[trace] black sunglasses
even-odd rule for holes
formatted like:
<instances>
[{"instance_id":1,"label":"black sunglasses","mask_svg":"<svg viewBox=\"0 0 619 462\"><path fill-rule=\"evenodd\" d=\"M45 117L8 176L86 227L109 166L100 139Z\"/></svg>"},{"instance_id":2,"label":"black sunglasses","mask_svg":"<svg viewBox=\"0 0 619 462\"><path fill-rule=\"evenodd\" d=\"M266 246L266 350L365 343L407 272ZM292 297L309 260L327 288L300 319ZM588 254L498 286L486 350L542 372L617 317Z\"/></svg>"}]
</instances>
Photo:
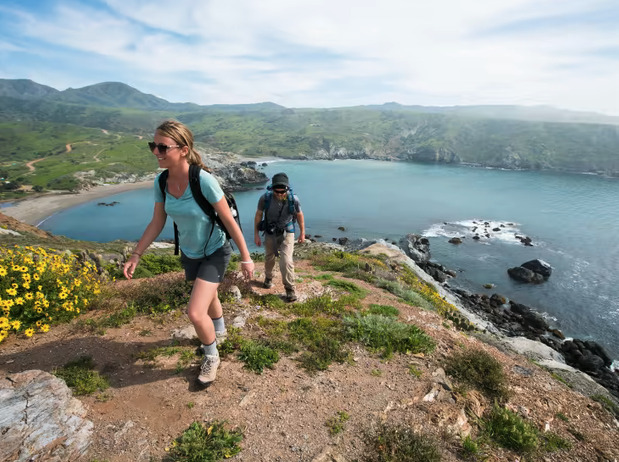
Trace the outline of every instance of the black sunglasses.
<instances>
[{"instance_id":1,"label":"black sunglasses","mask_svg":"<svg viewBox=\"0 0 619 462\"><path fill-rule=\"evenodd\" d=\"M277 188L279 189L273 189L274 192L280 194L286 193L288 190L287 188L281 189Z\"/></svg>"},{"instance_id":2,"label":"black sunglasses","mask_svg":"<svg viewBox=\"0 0 619 462\"><path fill-rule=\"evenodd\" d=\"M148 142L148 145L152 153L153 152L154 152L156 147L160 154L166 154L167 150L167 149L172 148L179 147L179 145L166 145L161 143L157 144L153 142Z\"/></svg>"}]
</instances>

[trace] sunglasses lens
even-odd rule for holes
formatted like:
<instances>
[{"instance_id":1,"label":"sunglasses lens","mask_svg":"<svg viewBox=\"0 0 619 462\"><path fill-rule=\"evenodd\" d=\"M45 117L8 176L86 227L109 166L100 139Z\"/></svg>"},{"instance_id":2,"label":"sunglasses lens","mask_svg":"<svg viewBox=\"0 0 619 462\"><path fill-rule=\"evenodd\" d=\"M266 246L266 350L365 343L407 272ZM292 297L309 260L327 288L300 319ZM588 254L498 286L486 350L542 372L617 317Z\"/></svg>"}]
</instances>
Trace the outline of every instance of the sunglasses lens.
<instances>
[{"instance_id":1,"label":"sunglasses lens","mask_svg":"<svg viewBox=\"0 0 619 462\"><path fill-rule=\"evenodd\" d=\"M163 144L157 144L153 142L149 142L148 145L152 153L153 151L154 153L155 148L157 148L159 153L161 154L165 154L167 150L167 146Z\"/></svg>"},{"instance_id":2,"label":"sunglasses lens","mask_svg":"<svg viewBox=\"0 0 619 462\"><path fill-rule=\"evenodd\" d=\"M274 192L279 194L283 194L283 193L287 192L287 189L274 189Z\"/></svg>"}]
</instances>

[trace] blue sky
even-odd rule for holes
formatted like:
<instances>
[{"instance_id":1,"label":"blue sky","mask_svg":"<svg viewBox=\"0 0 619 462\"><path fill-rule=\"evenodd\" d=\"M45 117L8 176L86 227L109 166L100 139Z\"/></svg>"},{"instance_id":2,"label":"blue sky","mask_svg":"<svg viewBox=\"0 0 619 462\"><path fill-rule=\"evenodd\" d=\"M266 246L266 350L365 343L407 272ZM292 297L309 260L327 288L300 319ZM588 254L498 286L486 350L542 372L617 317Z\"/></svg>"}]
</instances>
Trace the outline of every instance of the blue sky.
<instances>
[{"instance_id":1,"label":"blue sky","mask_svg":"<svg viewBox=\"0 0 619 462\"><path fill-rule=\"evenodd\" d=\"M336 107L389 102L441 106L488 104L549 105L561 108L619 115L619 2L615 0L431 0L175 0L62 0L2 0L0 7L0 78L26 78L62 90L108 81L118 81L173 102L191 101L199 104L273 102L289 107Z\"/></svg>"}]
</instances>

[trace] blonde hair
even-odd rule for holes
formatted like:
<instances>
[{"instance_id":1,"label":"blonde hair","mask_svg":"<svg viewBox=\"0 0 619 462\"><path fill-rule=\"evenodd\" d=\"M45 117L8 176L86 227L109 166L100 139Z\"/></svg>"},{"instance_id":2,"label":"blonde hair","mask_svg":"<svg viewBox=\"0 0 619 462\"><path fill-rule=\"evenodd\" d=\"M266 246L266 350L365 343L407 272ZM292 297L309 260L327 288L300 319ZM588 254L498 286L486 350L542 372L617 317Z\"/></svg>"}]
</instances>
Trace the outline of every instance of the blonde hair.
<instances>
[{"instance_id":1,"label":"blonde hair","mask_svg":"<svg viewBox=\"0 0 619 462\"><path fill-rule=\"evenodd\" d=\"M188 146L187 163L197 165L206 170L210 170L205 166L199 153L194 148L194 139L193 134L187 126L180 122L173 120L166 120L157 127L156 132L163 136L173 139L181 147Z\"/></svg>"}]
</instances>

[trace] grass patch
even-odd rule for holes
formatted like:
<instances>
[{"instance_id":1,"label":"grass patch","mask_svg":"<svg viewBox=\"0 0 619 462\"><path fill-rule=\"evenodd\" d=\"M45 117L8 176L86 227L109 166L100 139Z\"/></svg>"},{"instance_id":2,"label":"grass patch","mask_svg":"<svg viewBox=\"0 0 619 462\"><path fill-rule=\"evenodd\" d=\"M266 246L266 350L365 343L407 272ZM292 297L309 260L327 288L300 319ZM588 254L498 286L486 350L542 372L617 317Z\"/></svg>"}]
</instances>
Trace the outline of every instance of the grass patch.
<instances>
[{"instance_id":1,"label":"grass patch","mask_svg":"<svg viewBox=\"0 0 619 462\"><path fill-rule=\"evenodd\" d=\"M259 374L263 373L265 366L272 369L274 364L280 360L278 352L272 348L251 340L245 340L242 344L239 351L238 358L245 363L245 367L250 370Z\"/></svg>"},{"instance_id":2,"label":"grass patch","mask_svg":"<svg viewBox=\"0 0 619 462\"><path fill-rule=\"evenodd\" d=\"M153 364L159 356L170 357L177 355L179 356L176 366L175 373L180 373L195 360L196 355L195 348L191 347L173 346L161 347L151 349L146 351L140 352L136 355L137 358Z\"/></svg>"},{"instance_id":3,"label":"grass patch","mask_svg":"<svg viewBox=\"0 0 619 462\"><path fill-rule=\"evenodd\" d=\"M96 391L105 391L109 386L107 379L94 370L94 360L89 356L83 356L52 372L54 375L64 380L68 387L72 389L75 395L86 395L94 393Z\"/></svg>"},{"instance_id":4,"label":"grass patch","mask_svg":"<svg viewBox=\"0 0 619 462\"><path fill-rule=\"evenodd\" d=\"M364 298L367 294L367 290L363 289L356 284L352 282L338 279L334 279L329 281L325 284L336 289L344 291L356 296L359 298Z\"/></svg>"},{"instance_id":5,"label":"grass patch","mask_svg":"<svg viewBox=\"0 0 619 462\"><path fill-rule=\"evenodd\" d=\"M468 350L461 352L457 352L447 359L445 369L447 373L466 386L469 386L480 391L490 398L495 399L504 400L508 398L507 381L501 363L489 354L482 350Z\"/></svg>"},{"instance_id":6,"label":"grass patch","mask_svg":"<svg viewBox=\"0 0 619 462\"><path fill-rule=\"evenodd\" d=\"M398 309L390 305L370 304L367 313L371 314L380 315L384 316L397 318L400 313Z\"/></svg>"},{"instance_id":7,"label":"grass patch","mask_svg":"<svg viewBox=\"0 0 619 462\"><path fill-rule=\"evenodd\" d=\"M334 436L342 432L345 428L345 424L350 418L349 414L344 411L338 411L335 416L328 419L325 424L329 431L330 435Z\"/></svg>"},{"instance_id":8,"label":"grass patch","mask_svg":"<svg viewBox=\"0 0 619 462\"><path fill-rule=\"evenodd\" d=\"M298 359L302 367L309 372L314 372L327 369L329 365L335 362L344 362L348 360L350 355L348 351L344 351L343 342L344 334L341 321L324 318L309 318L305 317L292 321L288 325L289 334L291 338L300 344L305 350Z\"/></svg>"},{"instance_id":9,"label":"grass patch","mask_svg":"<svg viewBox=\"0 0 619 462\"><path fill-rule=\"evenodd\" d=\"M543 449L547 452L555 452L561 450L568 450L572 447L571 443L563 438L559 435L555 433L551 432L547 432L542 435L543 441Z\"/></svg>"},{"instance_id":10,"label":"grass patch","mask_svg":"<svg viewBox=\"0 0 619 462\"><path fill-rule=\"evenodd\" d=\"M473 440L470 436L466 436L462 441L462 455L466 458L471 458L477 456L480 452L479 446L476 441Z\"/></svg>"},{"instance_id":11,"label":"grass patch","mask_svg":"<svg viewBox=\"0 0 619 462\"><path fill-rule=\"evenodd\" d=\"M236 429L227 429L224 422L215 421L204 424L198 422L194 422L171 445L169 456L166 460L172 461L193 462L214 462L230 458L242 451L239 445L243 438L242 430Z\"/></svg>"},{"instance_id":12,"label":"grass patch","mask_svg":"<svg viewBox=\"0 0 619 462\"><path fill-rule=\"evenodd\" d=\"M346 295L334 300L327 294L311 298L301 303L289 304L285 305L284 312L289 312L301 316L312 316L318 314L322 314L335 316L339 316L344 313L361 307L360 301L356 295Z\"/></svg>"},{"instance_id":13,"label":"grass patch","mask_svg":"<svg viewBox=\"0 0 619 462\"><path fill-rule=\"evenodd\" d=\"M408 367L409 373L417 378L420 378L422 375L422 371L412 364L411 363Z\"/></svg>"},{"instance_id":14,"label":"grass patch","mask_svg":"<svg viewBox=\"0 0 619 462\"><path fill-rule=\"evenodd\" d=\"M151 314L166 313L185 306L189 300L192 287L191 283L185 281L184 274L180 273L174 273L142 280L141 284L119 285L108 285L102 294L93 304L93 308L104 310L116 310L133 305L138 313Z\"/></svg>"},{"instance_id":15,"label":"grass patch","mask_svg":"<svg viewBox=\"0 0 619 462\"><path fill-rule=\"evenodd\" d=\"M394 352L403 353L423 353L428 354L435 350L436 344L432 338L416 326L402 323L391 317L370 314L365 316L356 313L352 315L344 317L343 321L349 338L357 341L374 350L381 350L384 356L391 356Z\"/></svg>"},{"instance_id":16,"label":"grass patch","mask_svg":"<svg viewBox=\"0 0 619 462\"><path fill-rule=\"evenodd\" d=\"M368 462L437 462L441 460L441 455L438 444L433 438L423 434L414 432L411 428L381 425L376 432L369 437L369 450L365 460Z\"/></svg>"},{"instance_id":17,"label":"grass patch","mask_svg":"<svg viewBox=\"0 0 619 462\"><path fill-rule=\"evenodd\" d=\"M605 396L600 394L596 394L589 397L599 403L609 412L616 418L619 419L619 408L612 400Z\"/></svg>"},{"instance_id":18,"label":"grass patch","mask_svg":"<svg viewBox=\"0 0 619 462\"><path fill-rule=\"evenodd\" d=\"M513 450L521 454L531 453L538 448L540 443L538 430L532 425L513 412L508 409L495 405L487 418L482 420L482 428L484 432L489 438L502 447Z\"/></svg>"}]
</instances>

